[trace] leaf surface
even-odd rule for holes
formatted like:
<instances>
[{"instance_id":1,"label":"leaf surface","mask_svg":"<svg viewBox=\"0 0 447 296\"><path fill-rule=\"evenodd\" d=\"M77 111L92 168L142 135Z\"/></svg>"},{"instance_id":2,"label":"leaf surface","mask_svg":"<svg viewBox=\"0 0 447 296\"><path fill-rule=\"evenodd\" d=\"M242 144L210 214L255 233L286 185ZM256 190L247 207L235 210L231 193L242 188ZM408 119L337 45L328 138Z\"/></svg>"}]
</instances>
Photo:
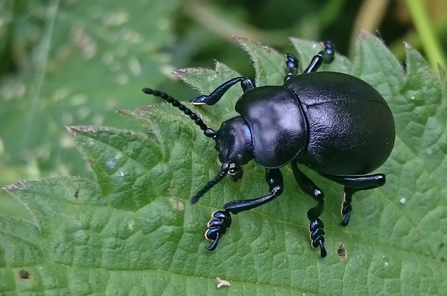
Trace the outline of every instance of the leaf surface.
<instances>
[{"instance_id":1,"label":"leaf surface","mask_svg":"<svg viewBox=\"0 0 447 296\"><path fill-rule=\"evenodd\" d=\"M125 108L135 108L148 102L146 97L141 96L139 89L148 79L154 83L160 83L165 78L161 70L169 62L169 56L160 52L160 48L171 44L173 40L171 29L171 15L178 5L178 1L135 1L126 3L114 0L102 2L50 0L46 1L26 1L10 12L13 18L9 26L13 47L16 51L15 59L20 71L15 75L9 75L0 80L1 107L0 112L0 133L5 152L4 159L9 166L29 165L38 171L39 176L68 171L85 174L85 168L71 138L62 127L72 124L100 124L125 127L126 123L113 111Z\"/></svg>"}]
</instances>

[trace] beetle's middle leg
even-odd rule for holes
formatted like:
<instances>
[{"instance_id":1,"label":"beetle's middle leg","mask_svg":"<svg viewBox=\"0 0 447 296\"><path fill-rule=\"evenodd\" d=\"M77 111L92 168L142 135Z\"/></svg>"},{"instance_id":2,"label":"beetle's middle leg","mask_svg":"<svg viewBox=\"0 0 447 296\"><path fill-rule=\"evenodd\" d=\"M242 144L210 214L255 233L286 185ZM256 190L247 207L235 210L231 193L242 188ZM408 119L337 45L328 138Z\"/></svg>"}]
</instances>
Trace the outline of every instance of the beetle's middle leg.
<instances>
[{"instance_id":1,"label":"beetle's middle leg","mask_svg":"<svg viewBox=\"0 0 447 296\"><path fill-rule=\"evenodd\" d=\"M351 206L352 198L353 194L358 191L371 189L383 186L386 182L386 178L384 174L376 174L372 175L368 175L346 176L342 176L322 175L331 180L340 184L344 185L344 199L342 203L341 209L341 213L345 216L343 220L340 224L343 226L347 226L349 222L352 210L352 204Z\"/></svg>"},{"instance_id":2,"label":"beetle's middle leg","mask_svg":"<svg viewBox=\"0 0 447 296\"><path fill-rule=\"evenodd\" d=\"M324 48L323 50L313 57L309 65L304 72L304 73L308 73L315 72L318 70L323 63L328 64L332 63L334 59L335 52L335 48L333 44L329 41L325 41L324 43L323 41Z\"/></svg>"},{"instance_id":3,"label":"beetle's middle leg","mask_svg":"<svg viewBox=\"0 0 447 296\"><path fill-rule=\"evenodd\" d=\"M324 224L319 217L322 213L324 208L324 195L323 191L316 186L309 178L300 171L297 165L296 161L292 161L291 164L293 173L296 180L301 189L308 195L315 199L317 202L316 206L308 210L307 215L310 222L309 227L311 242L312 247L320 246L320 257L325 257L327 253L324 244Z\"/></svg>"},{"instance_id":4,"label":"beetle's middle leg","mask_svg":"<svg viewBox=\"0 0 447 296\"><path fill-rule=\"evenodd\" d=\"M224 205L224 210L213 213L212 218L207 225L208 228L205 234L205 238L214 242L208 247L208 250L214 250L216 247L221 236L225 233L227 228L231 225L231 214L235 214L255 208L271 201L283 193L283 178L279 169L266 169L265 179L268 184L271 194L266 195L255 199L238 200L229 202Z\"/></svg>"},{"instance_id":5,"label":"beetle's middle leg","mask_svg":"<svg viewBox=\"0 0 447 296\"><path fill-rule=\"evenodd\" d=\"M329 41L324 41L324 49L317 54L312 59L309 65L303 73L307 73L316 72L323 63L328 64L332 63L334 59L335 51L334 45ZM286 71L286 75L284 79L284 82L288 80L296 74L298 69L298 59L292 54L286 54L285 57Z\"/></svg>"}]
</instances>

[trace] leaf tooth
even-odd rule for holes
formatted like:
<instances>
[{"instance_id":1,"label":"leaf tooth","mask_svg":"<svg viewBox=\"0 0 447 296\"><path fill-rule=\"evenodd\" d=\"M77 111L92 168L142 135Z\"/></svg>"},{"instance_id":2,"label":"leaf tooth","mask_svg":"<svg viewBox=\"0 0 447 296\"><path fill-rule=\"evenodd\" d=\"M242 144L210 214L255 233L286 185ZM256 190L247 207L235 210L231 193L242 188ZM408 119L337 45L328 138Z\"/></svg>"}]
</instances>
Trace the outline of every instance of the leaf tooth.
<instances>
[{"instance_id":1,"label":"leaf tooth","mask_svg":"<svg viewBox=\"0 0 447 296\"><path fill-rule=\"evenodd\" d=\"M2 191L3 190L9 193L13 192L13 191L25 189L26 185L26 181L20 181L13 184L7 185L3 187L2 186Z\"/></svg>"},{"instance_id":2,"label":"leaf tooth","mask_svg":"<svg viewBox=\"0 0 447 296\"><path fill-rule=\"evenodd\" d=\"M92 126L66 126L67 131L74 136L76 136L77 133L86 133L95 132L95 128Z\"/></svg>"}]
</instances>

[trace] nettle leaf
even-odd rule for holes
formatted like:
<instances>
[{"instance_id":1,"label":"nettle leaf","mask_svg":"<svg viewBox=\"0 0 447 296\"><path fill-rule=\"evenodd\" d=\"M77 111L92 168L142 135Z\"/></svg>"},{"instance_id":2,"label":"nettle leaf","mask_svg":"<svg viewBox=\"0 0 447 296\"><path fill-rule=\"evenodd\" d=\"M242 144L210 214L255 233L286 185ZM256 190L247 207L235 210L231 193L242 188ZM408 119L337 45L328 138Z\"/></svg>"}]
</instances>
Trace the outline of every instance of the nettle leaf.
<instances>
[{"instance_id":1,"label":"nettle leaf","mask_svg":"<svg viewBox=\"0 0 447 296\"><path fill-rule=\"evenodd\" d=\"M204 249L209 244L203 237L210 214L231 200L258 197L268 192L262 168L252 163L245 168L244 178L236 183L225 179L194 206L189 203L189 198L219 171L214 145L188 118L166 103L120 113L137 120L147 129L145 134L103 127L73 126L68 128L96 175L96 183L76 177L64 177L40 181L22 182L3 188L29 208L34 218L32 222L0 216L0 291L4 294L94 294L173 295L177 294L290 295L412 295L443 294L446 289L447 224L446 193L447 153L446 119L447 105L445 76L439 79L419 53L407 46L406 72L379 39L363 32L358 39L356 55L352 63L340 56L322 69L351 73L370 83L386 98L395 116L397 135L395 148L390 158L380 169L388 177L386 186L356 194L353 203L354 211L349 227L339 227L342 187L326 180L311 171L305 171L326 193L325 211L321 217L325 223L327 255L323 260L309 245L307 210L316 203L299 190L288 167L284 167L285 191L282 196L267 205L233 216L233 223L213 253ZM278 52L247 40L237 39L255 62L258 84L281 83L283 59ZM215 70L187 69L176 71L181 79L207 94L224 81L239 75L218 62ZM190 107L199 112L207 124L215 128L234 114L234 105L241 92L236 86L216 106ZM292 39L303 68L321 47L318 43ZM218 289L216 277L229 281L231 286Z\"/></svg>"},{"instance_id":2,"label":"nettle leaf","mask_svg":"<svg viewBox=\"0 0 447 296\"><path fill-rule=\"evenodd\" d=\"M171 45L174 39L172 28L172 14L179 5L179 1L138 1L126 2L111 0L102 2L82 1L25 1L11 12L12 21L10 28L11 47L16 48L19 73L0 80L0 90L2 107L0 111L0 134L5 147L5 160L11 166L25 163L32 160L42 174L58 171L74 171L85 174L85 168L69 136L63 129L64 125L76 124L101 124L124 127L126 123L114 114L114 110L148 103L146 97L140 95L140 86L148 81L158 84L165 79L161 71L169 62L169 55L160 53L161 48ZM62 158L66 163L62 167ZM66 159L73 160L69 164Z\"/></svg>"},{"instance_id":3,"label":"nettle leaf","mask_svg":"<svg viewBox=\"0 0 447 296\"><path fill-rule=\"evenodd\" d=\"M9 172L0 176L0 184L4 185L25 178L35 178L69 172L86 176L86 167L74 145L73 139L64 129L64 125L81 124L106 125L124 128L132 125L115 114L115 109L132 108L149 103L148 97L141 95L140 87L148 81L157 85L166 79L162 70L169 66L170 54L160 50L173 44L174 38L172 13L179 7L179 0L163 1L68 1L52 0L48 1L24 1L19 5L14 1L0 1L0 17L3 29L0 35L0 56L5 56L0 67L4 70L11 68L10 63L14 60L16 70L13 74L0 76L0 142L2 147L0 168ZM26 217L25 211L8 196L0 192L2 201L1 213ZM14 59L9 51L14 47Z\"/></svg>"}]
</instances>

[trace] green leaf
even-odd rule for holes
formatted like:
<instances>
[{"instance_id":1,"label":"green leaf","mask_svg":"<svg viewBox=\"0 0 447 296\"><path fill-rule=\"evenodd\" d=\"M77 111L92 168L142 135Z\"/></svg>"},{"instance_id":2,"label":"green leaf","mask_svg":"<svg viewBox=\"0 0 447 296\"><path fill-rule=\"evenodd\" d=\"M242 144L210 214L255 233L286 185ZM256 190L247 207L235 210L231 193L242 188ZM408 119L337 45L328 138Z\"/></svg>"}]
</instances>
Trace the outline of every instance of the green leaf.
<instances>
[{"instance_id":1,"label":"green leaf","mask_svg":"<svg viewBox=\"0 0 447 296\"><path fill-rule=\"evenodd\" d=\"M15 49L14 58L19 69L16 74L4 77L0 82L1 107L0 112L0 140L5 146L4 161L10 166L28 166L40 172L39 176L70 171L79 174L85 174L85 166L75 148L72 139L64 130L64 125L77 124L100 124L124 127L129 125L112 111L125 108L134 108L147 103L148 99L139 92L147 80L157 84L165 79L161 70L169 63L169 56L159 50L173 43L172 23L172 12L179 6L179 1L139 1L125 2L113 0L103 2L50 0L46 1L21 1L2 20L9 21L10 47Z\"/></svg>"},{"instance_id":2,"label":"green leaf","mask_svg":"<svg viewBox=\"0 0 447 296\"><path fill-rule=\"evenodd\" d=\"M231 200L257 197L267 193L262 168L251 163L246 166L243 179L236 183L224 179L193 207L189 202L190 197L219 172L214 145L188 118L166 103L120 113L140 122L146 129L145 134L98 126L72 126L68 128L95 173L96 182L74 177L63 177L41 181L21 182L4 188L27 207L34 217L33 223L0 216L0 289L2 293L72 294L201 295L211 294L258 295L443 295L446 289L447 224L446 195L447 152L445 75L439 79L419 54L407 45L406 73L378 38L363 32L358 39L357 53L352 64L340 55L327 69L351 73L367 81L386 98L395 116L397 131L396 145L390 158L379 170L387 175L387 184L381 188L357 193L353 202L354 211L349 227L341 227L339 210L343 195L341 187L322 178L312 171L305 171L326 193L325 211L321 217L325 223L327 258L318 258L318 251L309 246L307 211L315 202L299 190L289 167L284 167L285 190L282 196L267 205L233 216L233 222L214 253L204 249L209 243L202 239L210 214ZM243 39L238 39L255 63L258 84L268 83L272 79L280 85L284 67L272 67L271 79L266 69L276 61L283 63L282 57L271 49ZM207 94L225 80L239 75L218 62L216 70L184 69L176 72L189 84ZM222 121L232 116L234 105L241 92L236 87L214 106L190 107L200 112L205 123L217 128ZM321 47L315 43L293 39L294 45L299 48L300 65L305 65ZM216 277L229 281L231 286L218 289Z\"/></svg>"}]
</instances>

